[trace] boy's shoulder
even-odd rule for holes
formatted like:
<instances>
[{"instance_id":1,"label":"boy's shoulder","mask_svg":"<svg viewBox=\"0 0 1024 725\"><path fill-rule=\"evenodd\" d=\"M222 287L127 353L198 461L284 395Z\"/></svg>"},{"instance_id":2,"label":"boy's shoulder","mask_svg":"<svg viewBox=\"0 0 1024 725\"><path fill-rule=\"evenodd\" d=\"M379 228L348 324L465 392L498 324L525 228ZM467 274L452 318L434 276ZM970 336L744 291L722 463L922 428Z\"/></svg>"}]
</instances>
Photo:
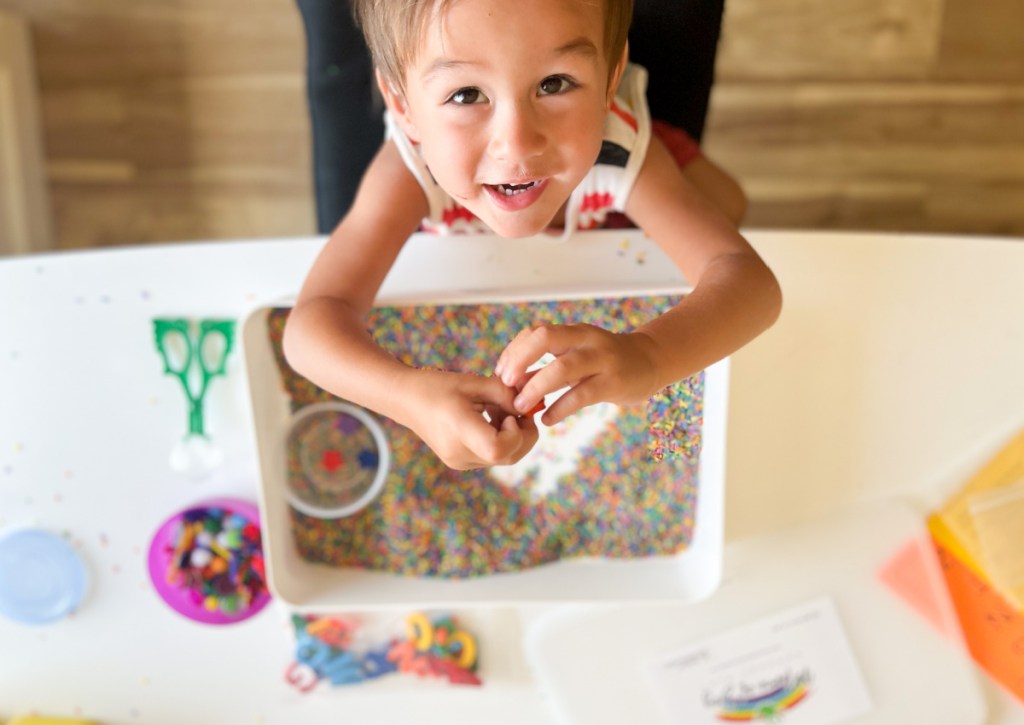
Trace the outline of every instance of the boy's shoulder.
<instances>
[{"instance_id":1,"label":"boy's shoulder","mask_svg":"<svg viewBox=\"0 0 1024 725\"><path fill-rule=\"evenodd\" d=\"M644 66L630 62L625 67L616 92L616 98L632 106L642 104L646 106L646 95L648 80L648 71Z\"/></svg>"},{"instance_id":2,"label":"boy's shoulder","mask_svg":"<svg viewBox=\"0 0 1024 725\"><path fill-rule=\"evenodd\" d=\"M616 166L625 166L632 154L636 152L638 143L644 147L649 136L650 118L646 97L647 71L641 66L630 63L625 69L605 120L604 141L597 163Z\"/></svg>"}]
</instances>

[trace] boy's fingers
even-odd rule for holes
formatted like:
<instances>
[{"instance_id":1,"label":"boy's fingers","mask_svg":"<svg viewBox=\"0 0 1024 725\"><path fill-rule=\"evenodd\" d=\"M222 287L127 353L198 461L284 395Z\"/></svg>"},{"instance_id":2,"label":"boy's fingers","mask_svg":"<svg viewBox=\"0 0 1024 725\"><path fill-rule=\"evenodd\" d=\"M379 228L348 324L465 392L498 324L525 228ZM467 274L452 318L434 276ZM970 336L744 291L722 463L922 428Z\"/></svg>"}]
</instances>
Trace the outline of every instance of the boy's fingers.
<instances>
[{"instance_id":1,"label":"boy's fingers","mask_svg":"<svg viewBox=\"0 0 1024 725\"><path fill-rule=\"evenodd\" d=\"M517 393L522 391L523 387L541 370L539 368L534 370L529 370L522 375L518 384L514 387Z\"/></svg>"},{"instance_id":2,"label":"boy's fingers","mask_svg":"<svg viewBox=\"0 0 1024 725\"><path fill-rule=\"evenodd\" d=\"M579 355L569 353L560 357L544 368L535 372L515 397L514 404L517 414L524 415L535 408L546 396L576 385L593 375L598 370L589 370L586 361ZM546 414L544 418L545 424L550 419Z\"/></svg>"},{"instance_id":3,"label":"boy's fingers","mask_svg":"<svg viewBox=\"0 0 1024 725\"><path fill-rule=\"evenodd\" d=\"M484 408L485 418L491 427L495 430L500 430L501 426L504 421L510 414L504 411L500 406L493 404L484 404Z\"/></svg>"},{"instance_id":4,"label":"boy's fingers","mask_svg":"<svg viewBox=\"0 0 1024 725\"><path fill-rule=\"evenodd\" d=\"M531 448L537 437L536 427L531 420L529 425L524 425L513 416L509 415L505 417L497 430L486 424L482 427L475 423L465 431L464 445L486 465L501 465L515 463Z\"/></svg>"},{"instance_id":5,"label":"boy's fingers","mask_svg":"<svg viewBox=\"0 0 1024 725\"><path fill-rule=\"evenodd\" d=\"M497 429L493 427L484 420L482 416L470 416L462 431L462 439L465 446L477 459L480 465L491 465L503 458L511 448L506 432L503 426Z\"/></svg>"},{"instance_id":6,"label":"boy's fingers","mask_svg":"<svg viewBox=\"0 0 1024 725\"><path fill-rule=\"evenodd\" d=\"M495 378L481 379L473 391L490 418L490 423L480 414L471 415L462 433L464 445L486 465L506 462L522 444L523 435L516 419L516 414L512 404L515 390L505 386Z\"/></svg>"},{"instance_id":7,"label":"boy's fingers","mask_svg":"<svg viewBox=\"0 0 1024 725\"><path fill-rule=\"evenodd\" d=\"M468 396L490 413L489 407L494 407L508 414L516 415L513 403L516 393L515 389L505 385L499 378L491 377L467 376L467 388L463 388L463 394Z\"/></svg>"},{"instance_id":8,"label":"boy's fingers","mask_svg":"<svg viewBox=\"0 0 1024 725\"><path fill-rule=\"evenodd\" d=\"M522 415L531 419L533 416L541 412L545 409L546 405L544 398L540 398L542 399L537 403L529 410Z\"/></svg>"},{"instance_id":9,"label":"boy's fingers","mask_svg":"<svg viewBox=\"0 0 1024 725\"><path fill-rule=\"evenodd\" d=\"M554 402L542 416L542 420L547 426L555 425L585 407L600 401L595 394L595 386L590 380L586 380L569 389Z\"/></svg>"},{"instance_id":10,"label":"boy's fingers","mask_svg":"<svg viewBox=\"0 0 1024 725\"><path fill-rule=\"evenodd\" d=\"M505 442L512 446L505 458L501 463L506 464L516 463L531 450L538 440L539 434L535 422L530 418L523 418L517 419L510 416L504 422L499 437L505 436Z\"/></svg>"},{"instance_id":11,"label":"boy's fingers","mask_svg":"<svg viewBox=\"0 0 1024 725\"><path fill-rule=\"evenodd\" d=\"M587 328L581 325L543 325L522 331L513 339L501 354L496 370L504 384L515 387L522 387L527 368L548 352L557 357L571 350L585 340Z\"/></svg>"},{"instance_id":12,"label":"boy's fingers","mask_svg":"<svg viewBox=\"0 0 1024 725\"><path fill-rule=\"evenodd\" d=\"M532 419L519 419L513 406L516 390L505 385L498 378L467 376L462 394L470 405L469 414L461 418L458 424L459 437L467 455L459 467L467 468L514 463L533 447L538 437L536 425Z\"/></svg>"}]
</instances>

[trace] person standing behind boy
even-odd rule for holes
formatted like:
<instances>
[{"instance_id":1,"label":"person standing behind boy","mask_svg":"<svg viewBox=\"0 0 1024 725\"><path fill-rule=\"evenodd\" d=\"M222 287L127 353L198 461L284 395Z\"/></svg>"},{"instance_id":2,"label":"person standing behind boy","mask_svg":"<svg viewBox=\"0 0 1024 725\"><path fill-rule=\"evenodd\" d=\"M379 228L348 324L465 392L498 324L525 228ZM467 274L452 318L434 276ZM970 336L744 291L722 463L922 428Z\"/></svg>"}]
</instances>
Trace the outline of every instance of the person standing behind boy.
<instances>
[{"instance_id":1,"label":"person standing behind boy","mask_svg":"<svg viewBox=\"0 0 1024 725\"><path fill-rule=\"evenodd\" d=\"M645 99L646 71L627 63L626 37L632 10L632 0L517 0L353 0L388 113L389 134L365 174L356 199L312 266L286 325L283 349L292 368L329 392L387 416L417 433L449 467L463 469L516 462L536 444L538 433L530 411L546 394L569 388L541 417L544 425L554 425L581 408L599 402L635 404L735 351L775 322L782 298L773 274L738 232L734 223L686 181L673 155L651 130ZM612 213L624 214L660 246L695 288L678 305L630 333L614 334L591 325L541 325L521 331L503 350L490 377L407 367L375 344L364 323L382 282L408 237L422 226L446 233L465 227L515 239L561 228L565 234L600 225ZM532 375L525 370L546 351L556 360Z\"/></svg>"}]
</instances>

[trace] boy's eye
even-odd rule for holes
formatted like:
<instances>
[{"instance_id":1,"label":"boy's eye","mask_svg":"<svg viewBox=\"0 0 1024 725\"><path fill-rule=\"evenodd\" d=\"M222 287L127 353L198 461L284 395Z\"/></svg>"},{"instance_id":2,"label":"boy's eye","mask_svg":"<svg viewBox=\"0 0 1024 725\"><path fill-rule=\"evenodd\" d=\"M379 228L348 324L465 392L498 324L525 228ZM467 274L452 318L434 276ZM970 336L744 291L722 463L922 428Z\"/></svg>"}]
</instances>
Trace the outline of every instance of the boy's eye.
<instances>
[{"instance_id":1,"label":"boy's eye","mask_svg":"<svg viewBox=\"0 0 1024 725\"><path fill-rule=\"evenodd\" d=\"M469 105L483 102L486 98L478 88L462 88L456 91L448 97L448 102L460 105Z\"/></svg>"},{"instance_id":2,"label":"boy's eye","mask_svg":"<svg viewBox=\"0 0 1024 725\"><path fill-rule=\"evenodd\" d=\"M542 80L539 86L539 91L540 95L551 95L567 91L573 86L572 81L564 76L557 75L555 76L550 76Z\"/></svg>"}]
</instances>

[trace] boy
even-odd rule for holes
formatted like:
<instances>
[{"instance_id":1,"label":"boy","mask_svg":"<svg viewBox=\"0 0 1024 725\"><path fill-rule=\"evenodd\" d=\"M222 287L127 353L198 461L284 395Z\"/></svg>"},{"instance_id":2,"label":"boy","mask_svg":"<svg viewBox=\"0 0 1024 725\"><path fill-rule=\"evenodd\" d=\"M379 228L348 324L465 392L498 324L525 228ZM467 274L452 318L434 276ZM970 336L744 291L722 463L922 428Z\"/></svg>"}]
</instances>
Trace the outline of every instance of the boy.
<instances>
[{"instance_id":1,"label":"boy","mask_svg":"<svg viewBox=\"0 0 1024 725\"><path fill-rule=\"evenodd\" d=\"M644 98L645 72L626 63L626 40L632 0L357 0L354 5L376 65L378 83L388 111L389 137L369 167L352 208L334 232L305 281L285 331L284 350L292 367L330 392L388 416L416 432L450 468L465 468L514 463L537 441L537 427L528 413L548 393L569 388L543 415L542 422L552 426L582 407L599 402L632 404L728 355L768 327L777 317L782 299L775 278L729 220L688 183L665 146L652 136ZM372 343L363 323L376 293L405 241L421 225L443 232L465 227L517 238L564 227L566 234L600 224L611 211L624 213L665 251L695 288L678 306L629 334L613 334L588 325L544 326L524 330L501 352L493 378L409 368ZM532 375L525 369L547 351L555 361Z\"/></svg>"}]
</instances>

